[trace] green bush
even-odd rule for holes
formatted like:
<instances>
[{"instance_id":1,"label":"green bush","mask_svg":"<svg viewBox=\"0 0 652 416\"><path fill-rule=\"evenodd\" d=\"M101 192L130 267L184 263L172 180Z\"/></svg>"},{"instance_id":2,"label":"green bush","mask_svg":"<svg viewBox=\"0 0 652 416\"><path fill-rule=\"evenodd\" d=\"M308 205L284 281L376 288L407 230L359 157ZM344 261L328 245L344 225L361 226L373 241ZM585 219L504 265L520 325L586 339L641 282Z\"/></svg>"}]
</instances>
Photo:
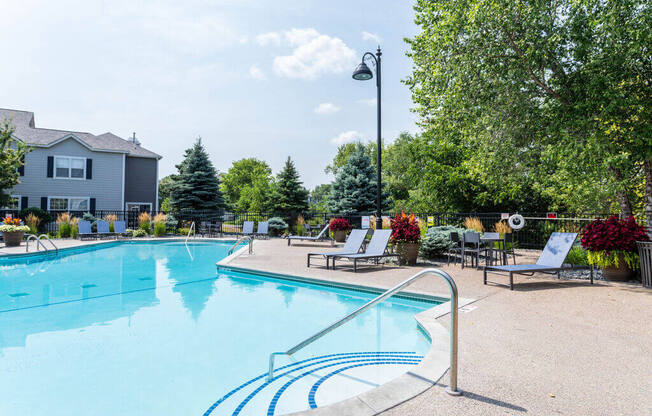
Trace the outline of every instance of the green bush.
<instances>
[{"instance_id":1,"label":"green bush","mask_svg":"<svg viewBox=\"0 0 652 416\"><path fill-rule=\"evenodd\" d=\"M135 238L145 237L149 235L148 234L144 229L140 228L138 229L133 231L133 232L132 236Z\"/></svg>"},{"instance_id":2,"label":"green bush","mask_svg":"<svg viewBox=\"0 0 652 416\"><path fill-rule=\"evenodd\" d=\"M97 218L88 212L83 214L82 219L82 220L87 221L91 223L91 231L93 232L97 232Z\"/></svg>"},{"instance_id":3,"label":"green bush","mask_svg":"<svg viewBox=\"0 0 652 416\"><path fill-rule=\"evenodd\" d=\"M139 229L143 231L144 231L145 234L148 235L151 233L151 223L148 221L144 221L139 224Z\"/></svg>"},{"instance_id":4,"label":"green bush","mask_svg":"<svg viewBox=\"0 0 652 416\"><path fill-rule=\"evenodd\" d=\"M72 227L70 223L66 222L63 222L59 224L57 237L60 238L70 238L72 233Z\"/></svg>"},{"instance_id":5,"label":"green bush","mask_svg":"<svg viewBox=\"0 0 652 416\"><path fill-rule=\"evenodd\" d=\"M166 235L166 223L162 222L158 222L154 224L154 236L159 237Z\"/></svg>"},{"instance_id":6,"label":"green bush","mask_svg":"<svg viewBox=\"0 0 652 416\"><path fill-rule=\"evenodd\" d=\"M589 266L588 259L588 255L587 251L580 246L574 246L569 252L566 258L565 262L575 266Z\"/></svg>"},{"instance_id":7,"label":"green bush","mask_svg":"<svg viewBox=\"0 0 652 416\"><path fill-rule=\"evenodd\" d=\"M130 237L134 237L133 236L135 230L128 228L125 230L125 234Z\"/></svg>"},{"instance_id":8,"label":"green bush","mask_svg":"<svg viewBox=\"0 0 652 416\"><path fill-rule=\"evenodd\" d=\"M438 226L436 227L431 227L422 239L420 250L420 255L425 258L432 258L443 255L453 244L450 239L451 232L456 232L462 236L466 229L454 226Z\"/></svg>"},{"instance_id":9,"label":"green bush","mask_svg":"<svg viewBox=\"0 0 652 416\"><path fill-rule=\"evenodd\" d=\"M183 236L187 236L190 230L190 228L188 227L182 227L178 229L178 233ZM194 234L195 233L193 229L193 236Z\"/></svg>"},{"instance_id":10,"label":"green bush","mask_svg":"<svg viewBox=\"0 0 652 416\"><path fill-rule=\"evenodd\" d=\"M179 222L173 215L169 214L168 213L166 220L166 227L167 231L172 232L173 232L177 229Z\"/></svg>"},{"instance_id":11,"label":"green bush","mask_svg":"<svg viewBox=\"0 0 652 416\"><path fill-rule=\"evenodd\" d=\"M275 236L281 235L284 231L288 229L288 224L282 219L278 217L273 217L268 220L268 227L270 235Z\"/></svg>"},{"instance_id":12,"label":"green bush","mask_svg":"<svg viewBox=\"0 0 652 416\"><path fill-rule=\"evenodd\" d=\"M35 207L29 207L31 208L26 208L20 211L19 217L24 221L30 213L38 217L40 221L38 227L38 231L45 231L47 224L53 221L53 218L45 211L39 208Z\"/></svg>"}]
</instances>

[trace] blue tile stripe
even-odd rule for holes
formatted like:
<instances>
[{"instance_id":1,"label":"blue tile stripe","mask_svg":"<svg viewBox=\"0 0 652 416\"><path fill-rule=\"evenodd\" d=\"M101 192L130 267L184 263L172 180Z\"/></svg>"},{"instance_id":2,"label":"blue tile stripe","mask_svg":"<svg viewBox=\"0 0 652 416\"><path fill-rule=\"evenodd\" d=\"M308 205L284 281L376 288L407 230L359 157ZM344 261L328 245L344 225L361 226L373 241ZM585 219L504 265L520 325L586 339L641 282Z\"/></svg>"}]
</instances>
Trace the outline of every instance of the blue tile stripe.
<instances>
[{"instance_id":1,"label":"blue tile stripe","mask_svg":"<svg viewBox=\"0 0 652 416\"><path fill-rule=\"evenodd\" d=\"M309 392L308 399L310 408L314 408L318 407L316 403L315 398L316 393L319 388L325 381L334 376L342 372L353 368L372 365L387 364L405 364L400 362L371 361L373 362L363 363L357 364L340 368L324 376L317 381L311 388ZM406 364L417 364L421 361L411 360L407 360L410 361Z\"/></svg>"},{"instance_id":2,"label":"blue tile stripe","mask_svg":"<svg viewBox=\"0 0 652 416\"><path fill-rule=\"evenodd\" d=\"M397 365L401 364L404 365L409 364L411 365L418 364L421 360L413 359L384 359L366 360L354 360L344 361L315 368L296 376L286 383L277 391L269 405L267 413L267 416L273 416L276 406L282 395L292 384L302 378L311 374L316 371L348 363L359 363L357 364L345 367L342 371L346 369L370 365L375 365L390 364Z\"/></svg>"},{"instance_id":3,"label":"blue tile stripe","mask_svg":"<svg viewBox=\"0 0 652 416\"><path fill-rule=\"evenodd\" d=\"M331 354L309 358L277 368L276 371L290 368L298 366L302 364L319 360L328 359L331 361L342 358L355 357L380 357L400 355L407 355L411 357L420 358L416 353L407 351L408 352L367 352L341 353ZM202 416L208 416L222 403L232 396L246 387L266 377L268 372L265 372L232 390L213 403ZM272 382L285 374L272 378ZM312 365L316 365L326 360L313 363ZM329 359L333 357L339 357L337 358Z\"/></svg>"}]
</instances>

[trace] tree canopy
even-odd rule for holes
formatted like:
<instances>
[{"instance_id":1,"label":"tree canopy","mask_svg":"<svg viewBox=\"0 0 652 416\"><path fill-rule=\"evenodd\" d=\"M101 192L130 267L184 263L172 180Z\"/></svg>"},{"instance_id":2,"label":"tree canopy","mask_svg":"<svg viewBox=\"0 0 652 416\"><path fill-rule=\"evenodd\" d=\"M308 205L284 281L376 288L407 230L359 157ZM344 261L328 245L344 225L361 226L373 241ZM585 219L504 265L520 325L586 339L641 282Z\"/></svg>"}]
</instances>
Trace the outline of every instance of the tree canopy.
<instances>
[{"instance_id":1,"label":"tree canopy","mask_svg":"<svg viewBox=\"0 0 652 416\"><path fill-rule=\"evenodd\" d=\"M19 168L24 166L24 158L29 149L24 143L13 138L14 127L8 120L4 120L0 125L0 148L2 155L0 159L0 207L8 206L10 201L10 195L5 192L9 190L19 183Z\"/></svg>"},{"instance_id":2,"label":"tree canopy","mask_svg":"<svg viewBox=\"0 0 652 416\"><path fill-rule=\"evenodd\" d=\"M239 212L266 212L272 209L272 200L274 189L274 181L272 175L272 170L266 162L253 158L246 158L234 162L227 172L222 175L222 180L221 189L232 209Z\"/></svg>"}]
</instances>

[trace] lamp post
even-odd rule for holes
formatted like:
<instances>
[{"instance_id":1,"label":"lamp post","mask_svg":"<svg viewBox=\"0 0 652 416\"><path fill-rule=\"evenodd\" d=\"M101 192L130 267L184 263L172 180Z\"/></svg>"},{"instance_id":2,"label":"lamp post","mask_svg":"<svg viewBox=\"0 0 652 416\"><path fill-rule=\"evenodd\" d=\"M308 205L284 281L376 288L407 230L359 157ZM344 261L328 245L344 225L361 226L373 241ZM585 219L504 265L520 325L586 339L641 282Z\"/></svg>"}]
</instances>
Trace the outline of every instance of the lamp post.
<instances>
[{"instance_id":1,"label":"lamp post","mask_svg":"<svg viewBox=\"0 0 652 416\"><path fill-rule=\"evenodd\" d=\"M377 186L376 229L382 229L382 186L381 171L382 167L381 160L381 79L381 50L379 45L375 55L370 52L366 52L362 57L361 63L357 66L352 75L353 79L363 81L373 78L373 74L369 67L365 64L365 59L370 56L374 61L376 73L377 99Z\"/></svg>"}]
</instances>

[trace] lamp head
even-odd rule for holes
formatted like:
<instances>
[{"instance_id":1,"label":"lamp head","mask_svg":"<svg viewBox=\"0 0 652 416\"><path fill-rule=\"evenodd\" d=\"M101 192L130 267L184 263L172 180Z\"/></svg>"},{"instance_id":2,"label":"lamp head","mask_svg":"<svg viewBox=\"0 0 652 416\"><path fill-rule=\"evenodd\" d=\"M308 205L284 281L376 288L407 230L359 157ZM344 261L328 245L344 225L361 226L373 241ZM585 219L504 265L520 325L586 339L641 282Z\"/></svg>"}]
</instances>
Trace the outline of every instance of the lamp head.
<instances>
[{"instance_id":1,"label":"lamp head","mask_svg":"<svg viewBox=\"0 0 652 416\"><path fill-rule=\"evenodd\" d=\"M357 66L352 75L353 79L358 80L368 80L372 78L373 78L373 74L371 70L369 68L363 61Z\"/></svg>"}]
</instances>

